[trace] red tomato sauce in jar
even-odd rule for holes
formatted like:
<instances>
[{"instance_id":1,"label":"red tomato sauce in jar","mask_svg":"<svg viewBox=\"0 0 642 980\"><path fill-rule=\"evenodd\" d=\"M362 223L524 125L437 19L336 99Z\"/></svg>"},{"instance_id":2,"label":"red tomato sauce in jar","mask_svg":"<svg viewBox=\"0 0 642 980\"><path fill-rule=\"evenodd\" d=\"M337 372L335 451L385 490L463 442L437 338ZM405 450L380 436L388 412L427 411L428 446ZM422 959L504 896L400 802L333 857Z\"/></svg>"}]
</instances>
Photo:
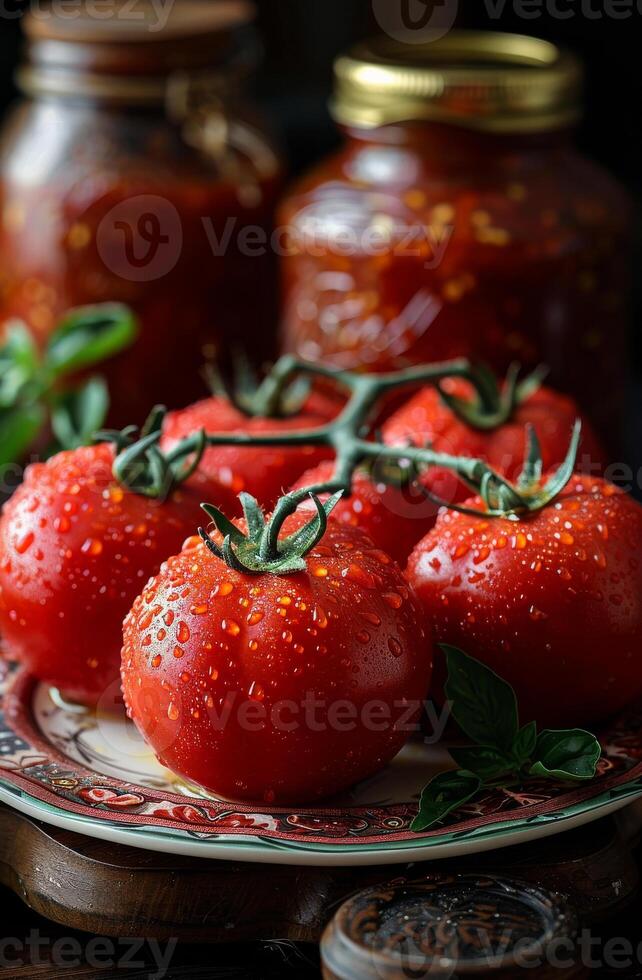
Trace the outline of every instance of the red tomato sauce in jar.
<instances>
[{"instance_id":1,"label":"red tomato sauce in jar","mask_svg":"<svg viewBox=\"0 0 642 980\"><path fill-rule=\"evenodd\" d=\"M629 225L627 197L606 173L575 151L570 126L577 113L578 65L543 41L506 36L455 35L424 50L425 64L415 51L412 66L403 65L401 52L388 56L384 44L365 47L337 63L338 89L333 109L347 136L343 148L295 186L281 209L280 223L288 228L289 246L284 265L285 312L282 338L285 348L305 358L351 368L382 370L462 355L483 359L502 372L513 360L531 368L544 361L551 369L550 382L574 394L602 430L612 434L616 427L623 387L627 314ZM497 44L496 64L472 59L482 36ZM384 72L388 87L360 83L368 65ZM516 82L514 64L523 48L526 61ZM441 78L441 96L430 100L430 83ZM510 69L502 62L500 47L509 43ZM423 101L409 93L414 80L416 92L425 84ZM596 405L595 388L611 395ZM514 84L510 107L501 100Z\"/></svg>"},{"instance_id":2,"label":"red tomato sauce in jar","mask_svg":"<svg viewBox=\"0 0 642 980\"><path fill-rule=\"evenodd\" d=\"M245 346L258 361L273 354L276 314L275 261L269 249L244 248L244 229L253 228L268 240L282 180L282 164L252 109L237 97L240 52L245 51L250 10L245 4L227 0L215 9L189 3L173 7L165 30L146 33L134 19L116 43L110 21L89 20L83 28L53 19L27 19L30 58L19 79L30 98L17 107L8 125L0 151L0 313L3 320L20 316L43 344L62 313L70 307L104 301L128 302L138 316L142 330L136 345L106 367L112 391L112 423L139 421L156 401L182 406L205 390L199 374L206 358L225 358L231 348Z\"/></svg>"}]
</instances>

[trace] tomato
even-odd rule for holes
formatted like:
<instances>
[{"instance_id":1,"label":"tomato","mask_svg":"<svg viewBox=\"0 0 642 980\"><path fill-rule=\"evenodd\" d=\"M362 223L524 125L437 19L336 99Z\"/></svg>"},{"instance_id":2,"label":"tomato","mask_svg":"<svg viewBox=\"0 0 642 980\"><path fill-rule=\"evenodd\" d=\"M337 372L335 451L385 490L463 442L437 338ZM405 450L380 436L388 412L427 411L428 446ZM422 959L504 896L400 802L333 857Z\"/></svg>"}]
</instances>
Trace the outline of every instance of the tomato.
<instances>
[{"instance_id":1,"label":"tomato","mask_svg":"<svg viewBox=\"0 0 642 980\"><path fill-rule=\"evenodd\" d=\"M70 699L95 705L119 676L122 621L145 582L169 555L176 552L198 524L201 499L215 492L224 503L229 492L197 473L162 502L137 494L116 482L112 474L114 447L105 444L63 452L46 462L28 466L23 482L3 508L0 524L0 629L5 654L22 662L38 678L60 689Z\"/></svg>"},{"instance_id":2,"label":"tomato","mask_svg":"<svg viewBox=\"0 0 642 980\"><path fill-rule=\"evenodd\" d=\"M513 520L442 511L433 530L417 545L409 560L407 576L423 602L438 641L455 645L488 665L514 686L523 722L534 718L542 725L565 727L591 724L623 708L642 693L642 507L621 490L599 478L575 475L556 501L541 510ZM480 507L477 498L467 505Z\"/></svg>"},{"instance_id":3,"label":"tomato","mask_svg":"<svg viewBox=\"0 0 642 980\"><path fill-rule=\"evenodd\" d=\"M327 448L315 446L268 447L228 446L211 447L206 450L201 463L201 471L228 487L236 494L245 491L256 497L267 507L271 507L282 491L288 488L304 470L333 454ZM337 399L313 392L300 411L295 414L281 418L246 415L229 400L221 396L213 396L182 410L170 413L165 420L161 446L166 450L171 449L178 441L202 429L209 433L242 433L253 436L316 428L326 423L337 414L340 403Z\"/></svg>"},{"instance_id":4,"label":"tomato","mask_svg":"<svg viewBox=\"0 0 642 980\"><path fill-rule=\"evenodd\" d=\"M573 423L582 415L573 399L543 386L515 408L509 421L491 430L474 429L458 418L433 386L422 389L393 415L383 426L384 441L391 445L423 445L452 455L479 458L485 461L495 470L513 480L519 476L526 451L526 426L532 426L540 442L542 465L545 472L560 464L565 459ZM426 475L424 484L448 503L464 500L471 493L454 475L434 467ZM587 422L583 421L582 438L576 469L594 475L601 472L604 456L602 448ZM448 379L441 384L448 395L465 399L470 397L470 385L460 379Z\"/></svg>"},{"instance_id":5,"label":"tomato","mask_svg":"<svg viewBox=\"0 0 642 980\"><path fill-rule=\"evenodd\" d=\"M322 542L311 547L301 571L290 574L249 574L227 566L197 538L187 542L181 554L170 559L144 589L125 622L122 673L124 695L130 715L163 764L189 781L228 799L301 804L336 793L386 765L401 748L420 711L431 675L431 646L420 606L397 566L360 531L331 520ZM300 530L309 516L299 512L288 520L287 532Z\"/></svg>"},{"instance_id":6,"label":"tomato","mask_svg":"<svg viewBox=\"0 0 642 980\"><path fill-rule=\"evenodd\" d=\"M402 488L380 482L363 469L357 469L353 477L351 495L343 498L332 511L332 519L364 530L380 548L403 566L414 546L434 524L438 509L436 505L422 494L414 483ZM334 461L324 461L315 468L307 471L294 485L293 490L330 481L333 474ZM301 505L310 511L315 506L311 502Z\"/></svg>"}]
</instances>

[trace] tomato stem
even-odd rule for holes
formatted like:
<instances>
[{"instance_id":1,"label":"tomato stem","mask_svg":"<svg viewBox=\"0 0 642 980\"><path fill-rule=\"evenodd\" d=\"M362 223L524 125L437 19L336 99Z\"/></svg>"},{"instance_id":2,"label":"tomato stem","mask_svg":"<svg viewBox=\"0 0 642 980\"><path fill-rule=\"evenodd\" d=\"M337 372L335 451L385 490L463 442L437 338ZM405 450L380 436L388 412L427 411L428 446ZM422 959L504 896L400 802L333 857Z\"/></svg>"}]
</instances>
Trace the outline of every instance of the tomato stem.
<instances>
[{"instance_id":1,"label":"tomato stem","mask_svg":"<svg viewBox=\"0 0 642 980\"><path fill-rule=\"evenodd\" d=\"M270 446L327 446L333 450L336 458L333 476L329 481L305 489L304 494L350 493L355 469L365 463L371 465L375 460L392 464L399 479L414 478L423 467L440 467L453 472L475 493L481 496L490 516L512 516L544 507L559 494L572 475L580 439L580 422L576 423L565 462L544 485L541 480L542 469L540 448L532 430L527 434L528 449L522 476L516 486L489 467L483 460L435 452L430 447L390 446L380 441L373 432L372 419L382 398L404 388L430 383L435 383L455 412L463 412L469 425L473 418L497 425L505 421L522 398L529 397L541 382L543 375L540 370L519 384L517 367L512 367L501 391L491 372L464 359L422 366L382 375L338 371L322 365L311 365L286 355L276 364L261 386L261 397L268 402L300 375L327 379L346 389L350 396L343 410L332 422L313 430L256 435L241 433L207 434L207 445ZM439 385L448 378L463 378L473 385L477 397L468 402L443 392ZM267 533L259 553L264 561L273 560L279 529ZM290 497L278 502L275 512L282 525L281 514L286 512ZM432 497L439 505L454 506Z\"/></svg>"}]
</instances>

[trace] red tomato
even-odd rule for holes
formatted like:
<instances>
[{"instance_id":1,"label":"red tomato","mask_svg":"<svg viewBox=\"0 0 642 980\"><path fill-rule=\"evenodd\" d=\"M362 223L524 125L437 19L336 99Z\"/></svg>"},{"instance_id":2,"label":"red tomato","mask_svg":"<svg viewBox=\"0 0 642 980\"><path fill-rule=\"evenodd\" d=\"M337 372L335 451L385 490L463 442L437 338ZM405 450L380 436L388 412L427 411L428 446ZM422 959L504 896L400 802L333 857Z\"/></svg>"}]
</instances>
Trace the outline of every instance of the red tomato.
<instances>
[{"instance_id":1,"label":"red tomato","mask_svg":"<svg viewBox=\"0 0 642 980\"><path fill-rule=\"evenodd\" d=\"M365 531L377 545L403 566L414 546L434 524L438 507L428 499L412 484L403 489L377 482L364 470L357 470L353 476L352 494L343 498L332 511L331 518ZM298 489L329 481L333 477L334 461L324 461L315 468L307 471L296 483L292 489ZM314 504L310 501L302 505L303 509L314 510Z\"/></svg>"},{"instance_id":2,"label":"red tomato","mask_svg":"<svg viewBox=\"0 0 642 980\"><path fill-rule=\"evenodd\" d=\"M642 694L642 507L621 490L601 479L576 475L554 503L517 521L441 511L437 524L412 553L406 575L424 603L437 640L454 645L487 664L515 687L522 720L536 719L540 724L561 727L590 724L619 710ZM482 506L477 499L470 506Z\"/></svg>"},{"instance_id":3,"label":"red tomato","mask_svg":"<svg viewBox=\"0 0 642 980\"><path fill-rule=\"evenodd\" d=\"M117 483L112 476L113 446L105 444L60 453L49 461L28 467L23 483L4 506L0 523L0 626L5 654L22 661L35 676L60 689L68 698L94 705L119 676L122 621L143 585L169 555L176 552L202 519L199 503L214 491L224 502L229 491L216 487L201 475L194 475L162 502L140 496Z\"/></svg>"},{"instance_id":4,"label":"red tomato","mask_svg":"<svg viewBox=\"0 0 642 980\"><path fill-rule=\"evenodd\" d=\"M200 467L201 471L229 488L236 494L244 491L259 499L267 508L271 507L279 496L307 468L332 455L331 451L323 447L303 446L264 448L231 446L209 447L205 452ZM278 419L259 416L247 416L224 397L215 396L197 403L185 409L168 414L164 422L162 448L168 451L182 439L202 429L209 433L243 433L254 436L316 428L328 422L338 411L340 401L314 392L308 399L301 411L294 415ZM234 502L233 513L239 513L238 501Z\"/></svg>"},{"instance_id":5,"label":"red tomato","mask_svg":"<svg viewBox=\"0 0 642 980\"><path fill-rule=\"evenodd\" d=\"M431 675L431 648L421 608L398 567L361 532L331 521L323 539L306 557L307 570L288 575L249 575L232 569L211 554L198 538L186 543L183 553L169 560L136 601L125 623L122 672L124 696L132 718L162 763L186 779L229 799L301 804L336 793L386 765L404 744L421 708ZM287 522L288 533L300 528L309 516L298 513Z\"/></svg>"},{"instance_id":6,"label":"red tomato","mask_svg":"<svg viewBox=\"0 0 642 980\"><path fill-rule=\"evenodd\" d=\"M441 398L435 387L425 387L395 413L383 426L384 442L393 445L430 446L439 452L482 459L498 472L515 481L520 474L526 450L526 425L530 423L539 438L544 473L562 463L568 450L572 426L581 413L573 399L543 386L516 408L510 420L495 429L484 431L470 427L460 420ZM452 473L435 468L426 473L424 484L448 503L463 501L471 493ZM576 469L591 475L601 474L604 461L603 451L588 423L584 421ZM460 398L470 398L471 389L468 383L459 379L448 379L442 384L447 393Z\"/></svg>"}]
</instances>

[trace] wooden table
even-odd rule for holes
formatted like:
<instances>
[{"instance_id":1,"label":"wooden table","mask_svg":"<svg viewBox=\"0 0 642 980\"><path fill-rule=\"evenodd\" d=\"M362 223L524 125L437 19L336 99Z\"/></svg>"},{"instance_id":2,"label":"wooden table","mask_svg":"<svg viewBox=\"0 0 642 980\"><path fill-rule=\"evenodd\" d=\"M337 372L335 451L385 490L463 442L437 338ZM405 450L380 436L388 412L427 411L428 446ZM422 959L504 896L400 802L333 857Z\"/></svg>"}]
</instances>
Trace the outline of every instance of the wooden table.
<instances>
[{"instance_id":1,"label":"wooden table","mask_svg":"<svg viewBox=\"0 0 642 980\"><path fill-rule=\"evenodd\" d=\"M171 955L170 980L233 978L304 980L319 977L316 942L321 930L341 901L364 886L402 876L419 877L429 864L368 869L313 869L247 865L176 858L110 844L52 829L0 807L0 880L3 884L3 925L0 934L0 975L18 980L141 977L150 978L156 969L155 946L135 950L118 937L134 936L157 940L162 954L170 936L182 937ZM642 941L642 905L637 894L641 849L624 844L609 819L545 841L451 862L438 862L441 870L492 870L568 892L594 938L596 956L611 937L621 937L637 944ZM642 977L642 965L627 970L599 971L600 976ZM140 965L105 968L105 960L122 960L129 953ZM108 936L101 946L94 939L99 935ZM31 943L32 954L20 947ZM26 962L8 965L15 957Z\"/></svg>"}]
</instances>

